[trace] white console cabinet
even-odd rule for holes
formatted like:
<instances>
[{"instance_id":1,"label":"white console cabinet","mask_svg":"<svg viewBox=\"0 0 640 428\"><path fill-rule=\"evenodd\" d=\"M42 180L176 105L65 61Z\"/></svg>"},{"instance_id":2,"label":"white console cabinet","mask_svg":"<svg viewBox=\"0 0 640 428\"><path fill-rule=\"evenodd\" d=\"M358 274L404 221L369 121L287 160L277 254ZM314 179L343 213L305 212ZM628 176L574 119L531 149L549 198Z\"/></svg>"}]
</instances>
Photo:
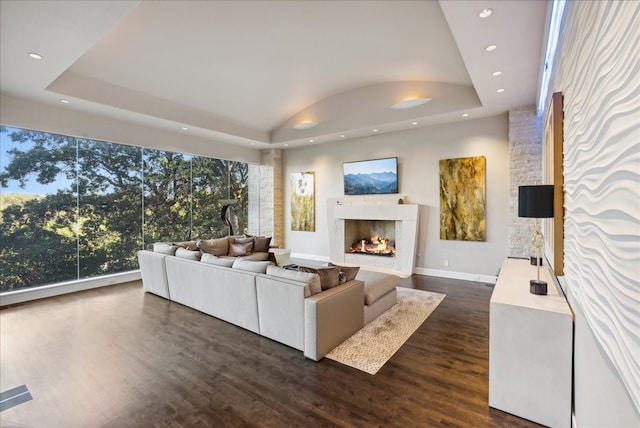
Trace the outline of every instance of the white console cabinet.
<instances>
[{"instance_id":1,"label":"white console cabinet","mask_svg":"<svg viewBox=\"0 0 640 428\"><path fill-rule=\"evenodd\" d=\"M541 267L540 279L548 282L548 295L534 295L529 292L529 280L537 278L536 268L528 260L508 258L503 264L490 301L489 406L550 427L571 427L573 315L562 291L556 284L547 266Z\"/></svg>"}]
</instances>

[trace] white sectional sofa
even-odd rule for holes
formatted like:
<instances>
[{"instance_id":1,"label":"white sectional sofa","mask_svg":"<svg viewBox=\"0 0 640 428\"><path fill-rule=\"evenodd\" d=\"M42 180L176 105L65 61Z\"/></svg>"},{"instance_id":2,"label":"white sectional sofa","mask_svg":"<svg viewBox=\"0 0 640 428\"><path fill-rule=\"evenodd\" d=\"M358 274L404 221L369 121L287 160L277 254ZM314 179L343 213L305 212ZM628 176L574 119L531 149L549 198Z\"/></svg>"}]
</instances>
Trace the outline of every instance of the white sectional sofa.
<instances>
[{"instance_id":1,"label":"white sectional sofa","mask_svg":"<svg viewBox=\"0 0 640 428\"><path fill-rule=\"evenodd\" d=\"M290 271L273 265L267 261L251 261L238 259L231 268L145 250L137 252L145 291L155 294L213 316L302 351L305 357L317 361L364 326L364 285L362 281L355 279L314 294L313 274Z\"/></svg>"}]
</instances>

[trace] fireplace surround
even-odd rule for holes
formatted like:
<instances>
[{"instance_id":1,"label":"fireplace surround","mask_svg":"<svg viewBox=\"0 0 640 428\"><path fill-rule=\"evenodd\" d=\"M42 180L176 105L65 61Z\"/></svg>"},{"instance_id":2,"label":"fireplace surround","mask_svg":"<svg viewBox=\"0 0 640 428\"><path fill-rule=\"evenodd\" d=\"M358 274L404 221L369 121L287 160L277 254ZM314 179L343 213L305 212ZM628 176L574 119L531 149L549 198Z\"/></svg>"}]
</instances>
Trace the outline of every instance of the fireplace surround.
<instances>
[{"instance_id":1,"label":"fireplace surround","mask_svg":"<svg viewBox=\"0 0 640 428\"><path fill-rule=\"evenodd\" d=\"M330 250L330 257L332 262L358 265L366 269L392 273L406 278L411 275L415 266L419 219L419 204L406 204L390 203L386 200L374 201L349 200L334 198L330 198L327 204ZM352 226L352 220L360 220L359 224L376 224L376 227L384 227L381 232L374 228L374 234L394 241L396 247L394 256L381 257L368 254L352 253L348 250L356 240L364 238L369 232L365 232L365 236L359 236L362 231L357 227Z\"/></svg>"}]
</instances>

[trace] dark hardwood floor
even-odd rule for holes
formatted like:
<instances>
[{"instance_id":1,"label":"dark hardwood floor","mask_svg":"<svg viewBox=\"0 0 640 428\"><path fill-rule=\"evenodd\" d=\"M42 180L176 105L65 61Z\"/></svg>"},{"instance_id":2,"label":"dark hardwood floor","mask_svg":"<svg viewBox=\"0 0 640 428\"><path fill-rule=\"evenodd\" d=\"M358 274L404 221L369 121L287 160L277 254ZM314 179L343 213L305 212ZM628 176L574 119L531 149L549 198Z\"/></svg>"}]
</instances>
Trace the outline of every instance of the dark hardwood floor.
<instances>
[{"instance_id":1,"label":"dark hardwood floor","mask_svg":"<svg viewBox=\"0 0 640 428\"><path fill-rule=\"evenodd\" d=\"M384 427L532 427L536 424L488 407L488 324L491 287L485 284L415 275L401 281L402 286L444 293L448 296L375 377L327 359L316 362L307 359L298 351L191 309L143 292L140 281L56 297L0 309L1 349L1 392L25 384L34 398L0 413L0 427L116 427L321 427L325 426Z\"/></svg>"}]
</instances>

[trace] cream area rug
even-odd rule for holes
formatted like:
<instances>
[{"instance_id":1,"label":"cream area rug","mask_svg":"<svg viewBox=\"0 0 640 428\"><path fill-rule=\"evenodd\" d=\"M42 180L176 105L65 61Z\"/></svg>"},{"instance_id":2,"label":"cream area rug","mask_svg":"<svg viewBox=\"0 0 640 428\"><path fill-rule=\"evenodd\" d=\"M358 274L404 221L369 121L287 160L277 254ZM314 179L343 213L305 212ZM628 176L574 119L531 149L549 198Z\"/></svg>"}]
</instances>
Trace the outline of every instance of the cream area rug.
<instances>
[{"instance_id":1,"label":"cream area rug","mask_svg":"<svg viewBox=\"0 0 640 428\"><path fill-rule=\"evenodd\" d=\"M380 369L395 353L436 308L445 297L445 295L421 290L397 287L398 303L365 326L344 342L330 352L325 357L368 373L375 375Z\"/></svg>"}]
</instances>

